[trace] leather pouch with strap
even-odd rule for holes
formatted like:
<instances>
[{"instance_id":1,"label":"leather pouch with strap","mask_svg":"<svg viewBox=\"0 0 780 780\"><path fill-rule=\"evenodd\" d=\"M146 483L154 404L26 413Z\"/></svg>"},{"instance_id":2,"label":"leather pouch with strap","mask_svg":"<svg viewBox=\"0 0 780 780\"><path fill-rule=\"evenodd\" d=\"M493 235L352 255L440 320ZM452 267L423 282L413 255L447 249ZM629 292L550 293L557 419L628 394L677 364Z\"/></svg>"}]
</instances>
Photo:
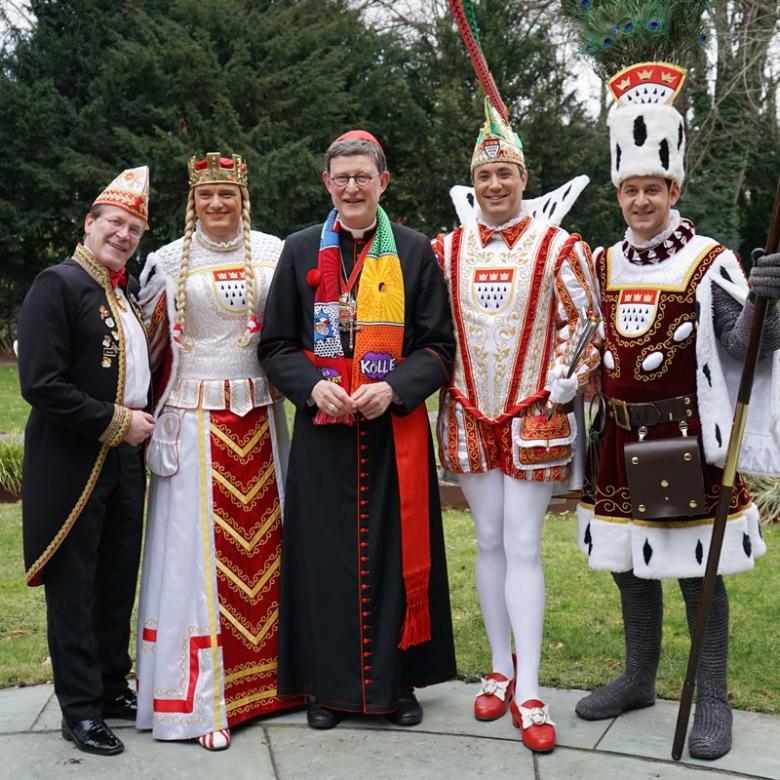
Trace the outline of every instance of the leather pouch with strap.
<instances>
[{"instance_id":1,"label":"leather pouch with strap","mask_svg":"<svg viewBox=\"0 0 780 780\"><path fill-rule=\"evenodd\" d=\"M704 512L704 500L705 496L701 456L697 437L687 435L687 423L680 421L680 437L645 440L647 430L644 426L639 429L640 441L625 445L624 454L627 479L634 518L650 520L679 519L700 515Z\"/></svg>"}]
</instances>

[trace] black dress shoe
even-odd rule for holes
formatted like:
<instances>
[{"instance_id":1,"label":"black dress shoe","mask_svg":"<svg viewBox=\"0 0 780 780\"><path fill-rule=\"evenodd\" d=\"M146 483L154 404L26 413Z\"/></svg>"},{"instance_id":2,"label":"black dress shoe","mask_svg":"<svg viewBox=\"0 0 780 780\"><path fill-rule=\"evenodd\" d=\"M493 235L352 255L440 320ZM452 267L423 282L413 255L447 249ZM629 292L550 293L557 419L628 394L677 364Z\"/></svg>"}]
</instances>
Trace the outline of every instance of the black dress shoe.
<instances>
[{"instance_id":1,"label":"black dress shoe","mask_svg":"<svg viewBox=\"0 0 780 780\"><path fill-rule=\"evenodd\" d=\"M343 719L343 713L329 709L322 706L317 702L313 702L309 707L307 714L307 720L309 727L316 729L329 729L335 727Z\"/></svg>"},{"instance_id":2,"label":"black dress shoe","mask_svg":"<svg viewBox=\"0 0 780 780\"><path fill-rule=\"evenodd\" d=\"M390 722L396 725L403 726L411 726L418 725L423 720L423 710L415 696L413 690L401 690L398 700L398 707L395 712L391 713L387 717Z\"/></svg>"},{"instance_id":3,"label":"black dress shoe","mask_svg":"<svg viewBox=\"0 0 780 780\"><path fill-rule=\"evenodd\" d=\"M128 688L124 692L113 698L104 700L103 713L103 718L115 718L131 720L135 721L137 712L137 701L135 692Z\"/></svg>"},{"instance_id":4,"label":"black dress shoe","mask_svg":"<svg viewBox=\"0 0 780 780\"><path fill-rule=\"evenodd\" d=\"M62 718L62 736L67 740L73 742L78 749L90 753L100 755L114 755L120 753L124 750L124 745L100 718L77 721L68 721Z\"/></svg>"}]
</instances>

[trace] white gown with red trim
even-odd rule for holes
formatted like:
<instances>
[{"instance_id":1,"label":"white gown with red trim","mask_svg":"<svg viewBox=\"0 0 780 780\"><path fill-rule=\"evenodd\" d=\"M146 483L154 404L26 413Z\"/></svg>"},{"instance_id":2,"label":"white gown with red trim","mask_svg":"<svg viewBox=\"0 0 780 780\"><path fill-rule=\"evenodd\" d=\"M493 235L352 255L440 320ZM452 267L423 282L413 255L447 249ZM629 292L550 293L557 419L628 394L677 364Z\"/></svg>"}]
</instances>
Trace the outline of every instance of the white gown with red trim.
<instances>
[{"instance_id":1,"label":"white gown with red trim","mask_svg":"<svg viewBox=\"0 0 780 780\"><path fill-rule=\"evenodd\" d=\"M242 233L230 244L211 244L198 228L193 239L186 283L186 319L181 349L172 338L176 281L180 265L182 238L149 255L142 277L141 301L150 324L152 357L161 394L155 408L158 420L146 457L152 472L139 608L137 668L138 674L138 728L151 729L156 739L186 739L216 731L253 717L300 704L298 700L280 698L276 690L278 595L283 489L288 447L283 408L277 392L269 386L257 359L258 333L243 347L238 344L247 324ZM275 237L252 232L252 254L256 288L256 317L262 323L265 299L283 242Z\"/></svg>"}]
</instances>

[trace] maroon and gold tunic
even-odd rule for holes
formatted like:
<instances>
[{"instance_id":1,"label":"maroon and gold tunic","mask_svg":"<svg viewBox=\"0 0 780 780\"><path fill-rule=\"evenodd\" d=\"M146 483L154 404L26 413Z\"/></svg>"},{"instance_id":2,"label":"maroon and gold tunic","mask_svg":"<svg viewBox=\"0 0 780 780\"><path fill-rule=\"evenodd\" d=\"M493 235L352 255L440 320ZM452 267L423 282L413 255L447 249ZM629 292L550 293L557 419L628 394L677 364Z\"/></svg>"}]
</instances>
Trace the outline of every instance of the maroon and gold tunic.
<instances>
[{"instance_id":1,"label":"maroon and gold tunic","mask_svg":"<svg viewBox=\"0 0 780 780\"><path fill-rule=\"evenodd\" d=\"M595 256L605 330L602 365L603 390L606 397L632 403L649 402L697 393L696 352L698 306L697 289L700 284L711 284L710 275L719 256L728 250L710 239L693 235L681 249L662 261L652 265L638 265L627 260L619 243ZM650 578L701 576L705 567L713 516L719 498L721 469L704 464L705 510L702 514L677 520L652 521L633 518L624 462L624 446L638 439L637 429L625 430L607 416L597 466L587 464L585 497L579 508L579 547L589 557L592 568L622 571L633 569L638 576ZM733 492L727 539L730 545L721 556L721 571L725 573L753 567L753 556L762 552L756 514L743 479L738 475ZM671 422L648 427L647 440L681 436L678 422ZM688 419L688 434L700 438L701 422L695 411Z\"/></svg>"}]
</instances>

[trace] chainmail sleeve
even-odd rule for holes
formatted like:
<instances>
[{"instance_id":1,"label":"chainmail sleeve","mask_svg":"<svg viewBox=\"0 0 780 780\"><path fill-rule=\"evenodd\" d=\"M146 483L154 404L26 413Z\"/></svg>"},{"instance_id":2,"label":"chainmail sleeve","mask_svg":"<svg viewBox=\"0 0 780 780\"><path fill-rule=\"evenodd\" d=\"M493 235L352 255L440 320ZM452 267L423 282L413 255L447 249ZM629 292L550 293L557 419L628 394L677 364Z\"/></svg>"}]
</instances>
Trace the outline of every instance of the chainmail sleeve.
<instances>
[{"instance_id":1,"label":"chainmail sleeve","mask_svg":"<svg viewBox=\"0 0 780 780\"><path fill-rule=\"evenodd\" d=\"M715 334L729 355L738 360L743 360L746 353L754 310L754 301L752 295L748 297L744 307L717 284L713 283L712 287L713 299L713 322ZM770 301L764 326L759 354L760 360L780 348L780 312L775 301Z\"/></svg>"}]
</instances>

